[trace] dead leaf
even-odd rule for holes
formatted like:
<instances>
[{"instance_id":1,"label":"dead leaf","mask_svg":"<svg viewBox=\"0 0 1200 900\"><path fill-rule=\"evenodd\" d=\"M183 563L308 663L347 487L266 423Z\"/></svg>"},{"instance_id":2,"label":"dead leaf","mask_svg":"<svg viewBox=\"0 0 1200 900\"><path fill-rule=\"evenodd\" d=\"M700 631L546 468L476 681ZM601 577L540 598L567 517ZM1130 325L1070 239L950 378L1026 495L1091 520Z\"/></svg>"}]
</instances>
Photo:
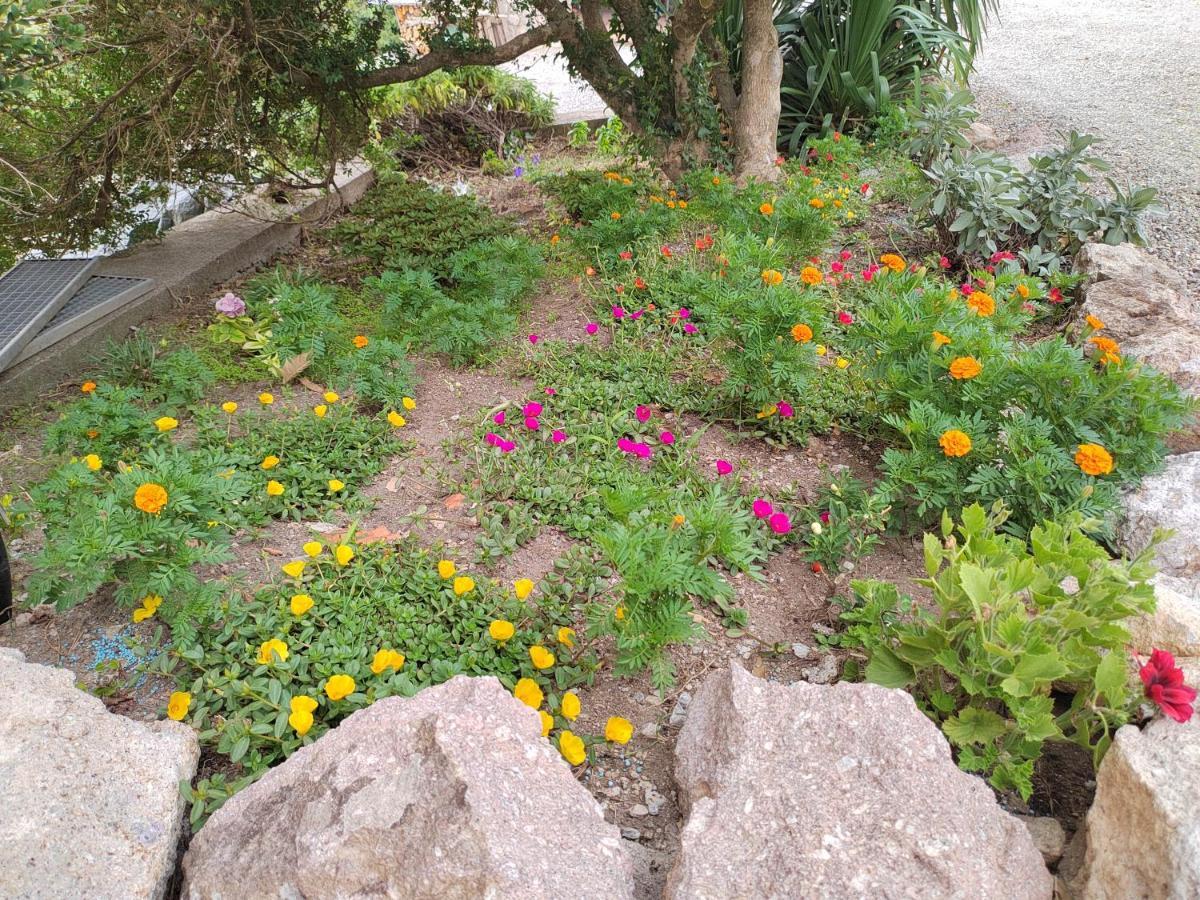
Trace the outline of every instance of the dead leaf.
<instances>
[{"instance_id":1,"label":"dead leaf","mask_svg":"<svg viewBox=\"0 0 1200 900\"><path fill-rule=\"evenodd\" d=\"M294 379L310 365L311 361L311 354L307 351L296 355L280 366L280 377L283 383L288 383Z\"/></svg>"},{"instance_id":2,"label":"dead leaf","mask_svg":"<svg viewBox=\"0 0 1200 900\"><path fill-rule=\"evenodd\" d=\"M276 557L280 557L284 554L281 550L271 547L263 547L263 552L268 555Z\"/></svg>"},{"instance_id":3,"label":"dead leaf","mask_svg":"<svg viewBox=\"0 0 1200 900\"><path fill-rule=\"evenodd\" d=\"M323 394L326 390L324 386L318 384L307 378L300 378L300 384L312 392Z\"/></svg>"},{"instance_id":4,"label":"dead leaf","mask_svg":"<svg viewBox=\"0 0 1200 900\"><path fill-rule=\"evenodd\" d=\"M445 498L444 502L444 507L448 510L454 510L460 508L463 504L465 500L465 495L461 493L454 493Z\"/></svg>"},{"instance_id":5,"label":"dead leaf","mask_svg":"<svg viewBox=\"0 0 1200 900\"><path fill-rule=\"evenodd\" d=\"M369 530L356 534L356 543L361 544L367 544L396 541L402 536L391 531L385 526L378 526Z\"/></svg>"},{"instance_id":6,"label":"dead leaf","mask_svg":"<svg viewBox=\"0 0 1200 900\"><path fill-rule=\"evenodd\" d=\"M756 654L753 661L751 672L755 677L762 678L766 677L766 667L763 659Z\"/></svg>"},{"instance_id":7,"label":"dead leaf","mask_svg":"<svg viewBox=\"0 0 1200 900\"><path fill-rule=\"evenodd\" d=\"M398 488L398 480L396 477L392 477L386 482L385 486L386 490L393 493L397 492Z\"/></svg>"}]
</instances>

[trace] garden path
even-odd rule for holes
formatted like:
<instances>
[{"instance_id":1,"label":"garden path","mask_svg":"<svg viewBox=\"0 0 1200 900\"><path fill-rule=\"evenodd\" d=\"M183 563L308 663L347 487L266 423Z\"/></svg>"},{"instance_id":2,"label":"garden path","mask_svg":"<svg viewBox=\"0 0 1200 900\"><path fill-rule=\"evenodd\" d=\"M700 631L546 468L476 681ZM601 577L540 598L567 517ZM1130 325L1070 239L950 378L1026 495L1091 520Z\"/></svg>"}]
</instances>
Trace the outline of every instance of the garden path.
<instances>
[{"instance_id":1,"label":"garden path","mask_svg":"<svg viewBox=\"0 0 1200 900\"><path fill-rule=\"evenodd\" d=\"M1099 153L1111 163L1116 182L1158 187L1166 212L1149 223L1149 250L1187 275L1194 293L1200 289L1200 185L1195 174L1200 162L1200 104L1200 4L1195 0L1089 0L1084 5L1072 0L1004 0L998 21L990 29L971 82L983 123L992 127L1004 143L999 149L1015 157L1056 144L1056 132L1072 128L1102 137Z\"/></svg>"}]
</instances>

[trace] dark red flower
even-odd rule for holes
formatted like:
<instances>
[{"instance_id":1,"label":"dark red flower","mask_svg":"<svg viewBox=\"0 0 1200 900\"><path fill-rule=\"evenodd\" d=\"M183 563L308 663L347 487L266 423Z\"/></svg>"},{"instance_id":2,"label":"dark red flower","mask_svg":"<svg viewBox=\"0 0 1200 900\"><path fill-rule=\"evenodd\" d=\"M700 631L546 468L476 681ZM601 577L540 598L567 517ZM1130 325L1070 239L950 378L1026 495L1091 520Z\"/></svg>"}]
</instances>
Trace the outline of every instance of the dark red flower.
<instances>
[{"instance_id":1,"label":"dark red flower","mask_svg":"<svg viewBox=\"0 0 1200 900\"><path fill-rule=\"evenodd\" d=\"M623 260L630 260L632 257L632 252L627 250L619 252L619 257Z\"/></svg>"},{"instance_id":2,"label":"dark red flower","mask_svg":"<svg viewBox=\"0 0 1200 900\"><path fill-rule=\"evenodd\" d=\"M947 256L943 255L939 259L939 267L943 269L949 269L951 266L951 261Z\"/></svg>"},{"instance_id":3,"label":"dark red flower","mask_svg":"<svg viewBox=\"0 0 1200 900\"><path fill-rule=\"evenodd\" d=\"M1152 653L1148 662L1141 666L1139 673L1144 685L1145 696L1159 707L1164 714L1178 722L1186 723L1193 715L1193 702L1198 694L1195 688L1184 685L1182 669L1175 665L1175 659L1169 652L1155 649Z\"/></svg>"},{"instance_id":4,"label":"dark red flower","mask_svg":"<svg viewBox=\"0 0 1200 900\"><path fill-rule=\"evenodd\" d=\"M1057 304L1062 303L1064 298L1061 292L1057 287L1052 287L1049 292L1049 298L1052 303Z\"/></svg>"}]
</instances>

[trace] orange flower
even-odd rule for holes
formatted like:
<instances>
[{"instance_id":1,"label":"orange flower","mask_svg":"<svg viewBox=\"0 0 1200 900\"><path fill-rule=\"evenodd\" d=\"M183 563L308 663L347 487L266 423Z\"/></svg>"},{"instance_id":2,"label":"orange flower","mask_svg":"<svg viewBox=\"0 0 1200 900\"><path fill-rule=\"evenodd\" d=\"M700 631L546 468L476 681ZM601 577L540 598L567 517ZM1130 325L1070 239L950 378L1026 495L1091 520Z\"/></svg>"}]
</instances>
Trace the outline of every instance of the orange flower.
<instances>
[{"instance_id":1,"label":"orange flower","mask_svg":"<svg viewBox=\"0 0 1200 900\"><path fill-rule=\"evenodd\" d=\"M974 291L968 296L967 301L968 307L981 317L987 317L993 315L995 311L995 302L993 297L985 292L981 291Z\"/></svg>"},{"instance_id":2,"label":"orange flower","mask_svg":"<svg viewBox=\"0 0 1200 900\"><path fill-rule=\"evenodd\" d=\"M368 346L369 340L365 335L356 335L353 339L353 344L357 349L362 349Z\"/></svg>"},{"instance_id":3,"label":"orange flower","mask_svg":"<svg viewBox=\"0 0 1200 900\"><path fill-rule=\"evenodd\" d=\"M807 343L811 341L813 337L813 332L810 326L802 323L798 323L792 327L791 334L795 341L799 343Z\"/></svg>"},{"instance_id":4,"label":"orange flower","mask_svg":"<svg viewBox=\"0 0 1200 900\"><path fill-rule=\"evenodd\" d=\"M935 330L933 333L933 340L935 348L941 346L951 344L951 338Z\"/></svg>"},{"instance_id":5,"label":"orange flower","mask_svg":"<svg viewBox=\"0 0 1200 900\"><path fill-rule=\"evenodd\" d=\"M1021 299L1028 299L1030 295L1030 290L1028 286L1022 283L1017 285L1016 290Z\"/></svg>"},{"instance_id":6,"label":"orange flower","mask_svg":"<svg viewBox=\"0 0 1200 900\"><path fill-rule=\"evenodd\" d=\"M947 457L961 457L966 455L972 448L971 438L965 433L956 429L952 429L943 433L939 439L939 445Z\"/></svg>"},{"instance_id":7,"label":"orange flower","mask_svg":"<svg viewBox=\"0 0 1200 900\"><path fill-rule=\"evenodd\" d=\"M822 282L823 276L820 270L812 266L806 266L801 270L800 277L801 281L807 285L812 286L818 285Z\"/></svg>"},{"instance_id":8,"label":"orange flower","mask_svg":"<svg viewBox=\"0 0 1200 900\"><path fill-rule=\"evenodd\" d=\"M812 198L809 202L809 206L815 209L822 209L825 205L824 201L819 198Z\"/></svg>"},{"instance_id":9,"label":"orange flower","mask_svg":"<svg viewBox=\"0 0 1200 900\"><path fill-rule=\"evenodd\" d=\"M1099 335L1095 335L1089 338L1089 343L1094 344L1099 350L1101 354L1100 358L1103 363L1118 363L1122 360L1119 354L1120 349L1119 345L1114 339Z\"/></svg>"},{"instance_id":10,"label":"orange flower","mask_svg":"<svg viewBox=\"0 0 1200 900\"><path fill-rule=\"evenodd\" d=\"M772 204L768 202L765 202L760 205L759 210L760 213L765 216L771 216L774 212L774 208Z\"/></svg>"},{"instance_id":11,"label":"orange flower","mask_svg":"<svg viewBox=\"0 0 1200 900\"><path fill-rule=\"evenodd\" d=\"M879 260L880 264L884 266L894 273L899 273L904 271L906 267L906 263L902 257L896 254L883 254Z\"/></svg>"},{"instance_id":12,"label":"orange flower","mask_svg":"<svg viewBox=\"0 0 1200 900\"><path fill-rule=\"evenodd\" d=\"M1080 444L1073 460L1084 473L1093 477L1112 473L1114 466L1114 460L1105 448L1097 444Z\"/></svg>"},{"instance_id":13,"label":"orange flower","mask_svg":"<svg viewBox=\"0 0 1200 900\"><path fill-rule=\"evenodd\" d=\"M1085 317L1085 323L1093 329L1098 331L1104 329L1106 326L1104 322L1093 314L1087 314Z\"/></svg>"},{"instance_id":14,"label":"orange flower","mask_svg":"<svg viewBox=\"0 0 1200 900\"><path fill-rule=\"evenodd\" d=\"M968 356L966 357L958 357L953 360L949 368L949 372L952 378L959 380L968 380L979 375L982 370L980 362L973 357Z\"/></svg>"},{"instance_id":15,"label":"orange flower","mask_svg":"<svg viewBox=\"0 0 1200 900\"><path fill-rule=\"evenodd\" d=\"M769 286L775 286L781 284L784 277L782 273L777 270L771 269L762 270L761 277L763 282Z\"/></svg>"},{"instance_id":16,"label":"orange flower","mask_svg":"<svg viewBox=\"0 0 1200 900\"><path fill-rule=\"evenodd\" d=\"M137 488L134 497L134 506L147 514L158 515L168 502L168 493L162 486L156 483L145 483Z\"/></svg>"},{"instance_id":17,"label":"orange flower","mask_svg":"<svg viewBox=\"0 0 1200 900\"><path fill-rule=\"evenodd\" d=\"M614 221L621 219L621 214L615 211L610 214L610 218Z\"/></svg>"},{"instance_id":18,"label":"orange flower","mask_svg":"<svg viewBox=\"0 0 1200 900\"><path fill-rule=\"evenodd\" d=\"M86 394L92 393L96 390L97 384L93 381L85 381L81 386L81 391Z\"/></svg>"}]
</instances>

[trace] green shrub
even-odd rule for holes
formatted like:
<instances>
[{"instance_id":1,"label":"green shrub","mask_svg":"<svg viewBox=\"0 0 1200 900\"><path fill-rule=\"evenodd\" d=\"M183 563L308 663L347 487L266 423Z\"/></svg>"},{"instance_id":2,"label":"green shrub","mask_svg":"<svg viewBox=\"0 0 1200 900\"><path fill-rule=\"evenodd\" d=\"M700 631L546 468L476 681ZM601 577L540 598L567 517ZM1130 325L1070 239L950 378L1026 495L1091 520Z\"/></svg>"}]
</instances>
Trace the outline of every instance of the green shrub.
<instances>
[{"instance_id":1,"label":"green shrub","mask_svg":"<svg viewBox=\"0 0 1200 900\"><path fill-rule=\"evenodd\" d=\"M847 616L857 625L870 660L865 671L869 681L907 689L952 742L961 768L986 774L998 790L1016 790L1027 800L1031 794L1033 767L1046 741L1070 740L1091 751L1097 765L1117 728L1128 721L1141 696L1128 690L1132 670L1125 648L1130 638L1123 620L1153 609L1151 547L1130 562L1110 560L1106 550L1086 536L1093 528L1076 515L1034 526L1027 542L998 532L1007 513L999 503L989 515L978 503L963 510L959 526L943 513L940 541L934 534L925 535L925 565L929 578L920 582L935 595L933 607L915 607L887 581L853 581L856 604L869 609L877 628L862 628L866 618L852 610ZM901 609L913 609L910 621L898 621L894 613Z\"/></svg>"}]
</instances>

